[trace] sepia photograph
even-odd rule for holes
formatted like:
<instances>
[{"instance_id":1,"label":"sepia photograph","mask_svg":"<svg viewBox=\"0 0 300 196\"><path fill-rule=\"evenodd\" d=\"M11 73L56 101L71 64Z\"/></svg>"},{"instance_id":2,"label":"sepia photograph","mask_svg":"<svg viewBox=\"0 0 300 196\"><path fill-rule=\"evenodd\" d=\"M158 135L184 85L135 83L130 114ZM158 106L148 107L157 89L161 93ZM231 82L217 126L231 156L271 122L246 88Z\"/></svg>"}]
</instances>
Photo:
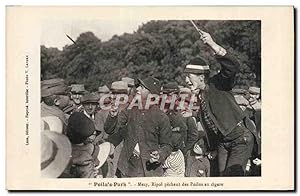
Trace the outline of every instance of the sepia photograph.
<instances>
[{"instance_id":1,"label":"sepia photograph","mask_svg":"<svg viewBox=\"0 0 300 196\"><path fill-rule=\"evenodd\" d=\"M48 7L12 6L7 8L7 55L7 98L11 104L7 104L7 170L6 189L11 190L36 190L157 191L170 191L181 190L188 191L273 190L294 190L294 109L293 7L183 7L79 7ZM19 161L23 163L24 169L18 168ZM19 108L21 112L15 116L14 111Z\"/></svg>"},{"instance_id":2,"label":"sepia photograph","mask_svg":"<svg viewBox=\"0 0 300 196\"><path fill-rule=\"evenodd\" d=\"M261 123L261 22L256 20L235 21L229 20L182 20L118 21L73 21L69 23L62 21L48 21L43 26L41 52L41 118L42 122L41 163L42 176L68 178L117 178L140 177L186 177L235 176L259 176L262 163L260 149Z\"/></svg>"}]
</instances>

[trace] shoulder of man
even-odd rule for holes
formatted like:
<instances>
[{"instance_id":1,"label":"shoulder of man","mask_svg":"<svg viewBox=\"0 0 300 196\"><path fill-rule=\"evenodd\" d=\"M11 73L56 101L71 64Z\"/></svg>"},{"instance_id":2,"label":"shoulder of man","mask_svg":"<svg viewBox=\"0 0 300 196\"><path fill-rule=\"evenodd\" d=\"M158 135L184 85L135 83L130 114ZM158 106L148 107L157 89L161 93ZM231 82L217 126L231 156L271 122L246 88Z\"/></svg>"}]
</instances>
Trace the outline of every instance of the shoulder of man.
<instances>
[{"instance_id":1,"label":"shoulder of man","mask_svg":"<svg viewBox=\"0 0 300 196\"><path fill-rule=\"evenodd\" d=\"M151 107L150 110L152 113L154 115L160 118L167 119L169 119L168 115L166 114L162 111L160 109L157 105L155 105Z\"/></svg>"}]
</instances>

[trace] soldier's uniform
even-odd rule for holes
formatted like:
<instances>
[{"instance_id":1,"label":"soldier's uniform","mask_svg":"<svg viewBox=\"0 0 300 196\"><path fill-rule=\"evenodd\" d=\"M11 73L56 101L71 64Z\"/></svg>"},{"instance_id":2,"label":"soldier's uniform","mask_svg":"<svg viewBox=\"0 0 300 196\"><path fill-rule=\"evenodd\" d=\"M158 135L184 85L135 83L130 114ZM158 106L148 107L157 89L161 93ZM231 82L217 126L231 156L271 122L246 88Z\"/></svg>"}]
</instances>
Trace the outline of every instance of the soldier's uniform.
<instances>
[{"instance_id":1,"label":"soldier's uniform","mask_svg":"<svg viewBox=\"0 0 300 196\"><path fill-rule=\"evenodd\" d=\"M71 96L73 108L73 111L71 112L82 112L83 110L82 103L81 105L81 100L82 96L83 96L88 93L85 89L84 84L72 84L71 87Z\"/></svg>"},{"instance_id":2,"label":"soldier's uniform","mask_svg":"<svg viewBox=\"0 0 300 196\"><path fill-rule=\"evenodd\" d=\"M67 125L67 120L65 115L63 111L58 107L54 105L48 105L44 102L42 100L41 105L41 114L42 120L44 120L50 126L49 129L61 133L65 133L65 129ZM69 102L69 98L67 95L70 90L70 86L69 88L65 83L63 79L62 79L56 78L58 79L53 79L45 80L41 81L41 95L42 99L53 95L57 95L62 96L67 98L66 101ZM65 104L68 105L68 103Z\"/></svg>"},{"instance_id":3,"label":"soldier's uniform","mask_svg":"<svg viewBox=\"0 0 300 196\"><path fill-rule=\"evenodd\" d=\"M188 128L186 124L185 125L185 120L183 116L182 116L180 112L172 110L173 111L167 111L166 114L169 118L171 127L173 131L176 131L180 133L183 139L183 144L180 150L183 151L186 145L187 138L187 134Z\"/></svg>"},{"instance_id":4,"label":"soldier's uniform","mask_svg":"<svg viewBox=\"0 0 300 196\"><path fill-rule=\"evenodd\" d=\"M157 150L160 152L160 158L162 163L169 154L170 154L172 149L171 140L171 126L168 118L157 106L153 106L148 110L142 111L135 108L128 110L123 110L119 115L119 117L114 117L108 116L106 123L106 127L114 127L117 129L113 135L108 139L116 146L123 140L124 142L122 151L118 163L118 168L123 175L128 177L145 176L149 177L154 176L162 176L163 172L161 165L153 169L147 169L146 163L150 158L150 152ZM140 155L136 155L133 153L137 144L139 145Z\"/></svg>"},{"instance_id":5,"label":"soldier's uniform","mask_svg":"<svg viewBox=\"0 0 300 196\"><path fill-rule=\"evenodd\" d=\"M123 142L120 143L120 144L115 147L113 156L108 158L108 164L110 164L110 165L107 178L108 177L114 178L116 175L118 161L123 147ZM120 95L126 95L127 97L128 91L128 86L126 82L122 81L116 81L112 83L110 90L113 96ZM104 125L107 118L109 114L109 111L107 110L100 110L99 113L102 117L101 119L103 119L101 122L101 129L102 127L104 132ZM118 110L121 111L125 109L128 105L128 103L123 103L118 106ZM113 134L112 132L106 132L106 134L107 136Z\"/></svg>"},{"instance_id":6,"label":"soldier's uniform","mask_svg":"<svg viewBox=\"0 0 300 196\"><path fill-rule=\"evenodd\" d=\"M170 123L172 130L173 131L178 132L181 134L183 143L181 146L180 150L183 152L184 149L186 144L185 144L187 140L187 134L188 128L186 124L185 125L185 120L181 113L178 111L177 110L177 105L174 103L170 103L163 105L165 106L164 110L165 114L169 117ZM178 86L177 84L173 82L166 83L168 84L163 85L161 92L161 99L163 99L165 98L170 101L178 101L173 99L173 96L178 96L179 90ZM174 108L170 108L172 104L173 106L174 104Z\"/></svg>"},{"instance_id":7,"label":"soldier's uniform","mask_svg":"<svg viewBox=\"0 0 300 196\"><path fill-rule=\"evenodd\" d=\"M105 126L106 131L114 133L108 140L116 146L122 141L124 141L123 148L118 163L118 169L122 177L146 177L163 176L163 169L161 164L149 164L150 157L150 153L157 150L159 154L159 162L163 163L166 158L170 155L172 149L171 136L172 136L170 122L167 116L155 105L146 110L141 110L135 107L121 111L118 116L114 117L108 116ZM149 78L141 81L141 85L146 86L152 94L159 94L160 88L159 81L153 78Z\"/></svg>"}]
</instances>

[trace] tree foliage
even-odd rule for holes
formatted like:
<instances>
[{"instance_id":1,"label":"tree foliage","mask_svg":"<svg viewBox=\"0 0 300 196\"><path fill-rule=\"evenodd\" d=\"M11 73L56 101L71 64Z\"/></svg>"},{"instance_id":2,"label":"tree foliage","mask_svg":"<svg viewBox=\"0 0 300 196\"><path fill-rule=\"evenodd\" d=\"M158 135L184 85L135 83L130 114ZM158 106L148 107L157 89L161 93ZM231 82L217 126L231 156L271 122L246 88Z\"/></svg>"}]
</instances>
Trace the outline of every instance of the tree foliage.
<instances>
[{"instance_id":1,"label":"tree foliage","mask_svg":"<svg viewBox=\"0 0 300 196\"><path fill-rule=\"evenodd\" d=\"M205 58L213 70L217 70L221 67L215 60L209 47L202 43L199 39L199 35L189 21L161 21L151 21L140 26L137 31L131 34L125 33L119 36L115 35L108 41L103 42L91 32L82 33L76 40L76 44L66 45L61 52L56 48L47 48L41 45L41 80L56 77L60 77L65 79L70 83L83 83L89 91L95 90L101 85L109 85L114 81L119 80L125 76L136 78L143 78L149 76L153 76L159 79L164 83L171 81L175 81L184 86L183 68L193 58L199 56ZM241 64L240 72L237 75L237 81L236 86L240 88L246 88L252 85L260 86L261 54L261 42L260 21L195 21L198 27L203 30L210 33L215 41L233 53L238 59Z\"/></svg>"}]
</instances>

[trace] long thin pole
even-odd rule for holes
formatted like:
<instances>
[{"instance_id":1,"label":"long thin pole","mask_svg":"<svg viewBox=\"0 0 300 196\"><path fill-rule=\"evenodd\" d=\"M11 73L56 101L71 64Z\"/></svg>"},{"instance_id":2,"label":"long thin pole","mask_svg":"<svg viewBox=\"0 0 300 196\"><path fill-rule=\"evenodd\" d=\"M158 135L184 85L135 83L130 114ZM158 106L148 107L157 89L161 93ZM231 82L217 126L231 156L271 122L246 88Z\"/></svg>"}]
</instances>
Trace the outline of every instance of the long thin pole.
<instances>
[{"instance_id":1,"label":"long thin pole","mask_svg":"<svg viewBox=\"0 0 300 196\"><path fill-rule=\"evenodd\" d=\"M77 44L70 36L66 34L67 38L68 37L76 46Z\"/></svg>"},{"instance_id":2,"label":"long thin pole","mask_svg":"<svg viewBox=\"0 0 300 196\"><path fill-rule=\"evenodd\" d=\"M194 20L190 20L190 21L193 25L200 35L201 39L203 35L202 31L196 26L196 24L192 21Z\"/></svg>"}]
</instances>

